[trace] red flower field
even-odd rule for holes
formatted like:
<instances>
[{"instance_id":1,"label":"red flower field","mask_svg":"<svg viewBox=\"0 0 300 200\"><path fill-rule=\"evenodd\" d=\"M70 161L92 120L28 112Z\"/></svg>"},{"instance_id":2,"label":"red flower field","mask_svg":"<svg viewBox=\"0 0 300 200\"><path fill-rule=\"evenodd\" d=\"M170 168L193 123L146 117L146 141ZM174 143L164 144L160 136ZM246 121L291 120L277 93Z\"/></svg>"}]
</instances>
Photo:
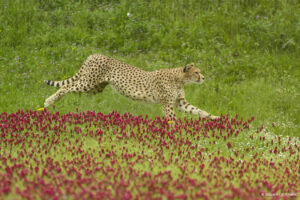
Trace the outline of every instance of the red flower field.
<instances>
[{"instance_id":1,"label":"red flower field","mask_svg":"<svg viewBox=\"0 0 300 200\"><path fill-rule=\"evenodd\" d=\"M34 111L19 111L15 113L0 113L1 144L0 149L0 198L15 199L233 199L292 199L297 199L300 182L299 138L293 137L272 135L262 127L255 129L250 126L255 117L248 120L223 116L219 120L210 121L203 119L178 119L170 122L163 118L149 119L148 117L134 116L128 113L120 114L113 112L107 115L90 111L77 113L60 114L44 110L40 112Z\"/></svg>"}]
</instances>

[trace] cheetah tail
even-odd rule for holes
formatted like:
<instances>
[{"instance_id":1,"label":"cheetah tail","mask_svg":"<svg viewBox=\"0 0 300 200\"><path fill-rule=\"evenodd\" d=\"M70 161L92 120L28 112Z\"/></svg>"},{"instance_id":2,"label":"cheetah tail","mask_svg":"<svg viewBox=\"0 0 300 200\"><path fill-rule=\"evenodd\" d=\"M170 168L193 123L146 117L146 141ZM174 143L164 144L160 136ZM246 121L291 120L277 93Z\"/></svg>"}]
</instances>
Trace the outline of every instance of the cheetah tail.
<instances>
[{"instance_id":1,"label":"cheetah tail","mask_svg":"<svg viewBox=\"0 0 300 200\"><path fill-rule=\"evenodd\" d=\"M65 86L63 85L68 85L68 84L73 82L77 79L74 77L64 80L60 81L58 81L44 80L45 83L51 86L58 87Z\"/></svg>"},{"instance_id":2,"label":"cheetah tail","mask_svg":"<svg viewBox=\"0 0 300 200\"><path fill-rule=\"evenodd\" d=\"M82 71L83 73L82 67L74 76L68 79L62 80L63 81L58 81L44 80L45 83L51 86L57 87L61 87L62 86L67 85L77 80L82 76Z\"/></svg>"}]
</instances>

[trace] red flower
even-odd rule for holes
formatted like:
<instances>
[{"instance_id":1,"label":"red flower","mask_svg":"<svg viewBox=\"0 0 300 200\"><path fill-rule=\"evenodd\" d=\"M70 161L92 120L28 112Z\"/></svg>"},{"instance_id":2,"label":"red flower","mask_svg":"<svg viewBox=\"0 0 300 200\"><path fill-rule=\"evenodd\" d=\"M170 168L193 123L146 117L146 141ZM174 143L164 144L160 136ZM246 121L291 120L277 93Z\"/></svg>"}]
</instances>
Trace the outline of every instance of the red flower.
<instances>
[{"instance_id":1,"label":"red flower","mask_svg":"<svg viewBox=\"0 0 300 200\"><path fill-rule=\"evenodd\" d=\"M232 146L230 142L228 142L227 145L228 148L232 148L230 147Z\"/></svg>"}]
</instances>

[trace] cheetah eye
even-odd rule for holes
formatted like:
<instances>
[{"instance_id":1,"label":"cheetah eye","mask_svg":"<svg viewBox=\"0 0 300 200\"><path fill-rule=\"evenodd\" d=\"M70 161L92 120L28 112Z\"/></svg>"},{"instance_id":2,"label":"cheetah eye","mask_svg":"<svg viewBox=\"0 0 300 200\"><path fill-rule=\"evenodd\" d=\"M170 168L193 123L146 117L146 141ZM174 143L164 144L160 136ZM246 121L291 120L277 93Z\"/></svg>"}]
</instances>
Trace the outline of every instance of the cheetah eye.
<instances>
[{"instance_id":1,"label":"cheetah eye","mask_svg":"<svg viewBox=\"0 0 300 200\"><path fill-rule=\"evenodd\" d=\"M199 72L195 72L195 74L199 74Z\"/></svg>"}]
</instances>

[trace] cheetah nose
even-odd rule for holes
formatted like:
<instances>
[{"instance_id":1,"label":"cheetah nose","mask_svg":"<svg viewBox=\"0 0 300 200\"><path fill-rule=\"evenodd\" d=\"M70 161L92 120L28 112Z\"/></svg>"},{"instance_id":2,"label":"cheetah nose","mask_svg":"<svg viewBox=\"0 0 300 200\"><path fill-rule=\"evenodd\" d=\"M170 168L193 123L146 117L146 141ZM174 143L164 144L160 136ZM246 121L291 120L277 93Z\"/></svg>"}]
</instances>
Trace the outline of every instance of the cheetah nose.
<instances>
[{"instance_id":1,"label":"cheetah nose","mask_svg":"<svg viewBox=\"0 0 300 200\"><path fill-rule=\"evenodd\" d=\"M202 77L203 81L205 78L206 77Z\"/></svg>"}]
</instances>

